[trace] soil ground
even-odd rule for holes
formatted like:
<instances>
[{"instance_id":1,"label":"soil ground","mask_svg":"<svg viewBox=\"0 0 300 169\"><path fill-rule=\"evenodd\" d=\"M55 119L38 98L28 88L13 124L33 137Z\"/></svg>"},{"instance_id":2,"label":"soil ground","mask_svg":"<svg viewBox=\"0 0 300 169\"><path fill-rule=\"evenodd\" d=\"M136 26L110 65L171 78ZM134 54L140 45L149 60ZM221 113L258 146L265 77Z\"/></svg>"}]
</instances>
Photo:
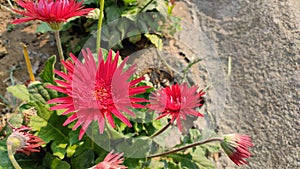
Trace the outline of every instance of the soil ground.
<instances>
[{"instance_id":1,"label":"soil ground","mask_svg":"<svg viewBox=\"0 0 300 169\"><path fill-rule=\"evenodd\" d=\"M15 25L9 23L15 19L15 16L3 8L0 11L0 24L2 25L0 28L0 93L3 97L5 94L5 90L7 86L12 84L11 77L13 77L14 84L23 83L29 80L29 76L27 72L26 65L23 55L22 47L21 43L26 44L28 48L28 52L31 60L35 75L38 74L45 60L50 56L56 54L55 43L53 35L50 33L40 34L36 34L35 31L37 26L37 22L31 22L23 24ZM0 4L2 4L8 7L7 0L0 0ZM12 76L9 75L12 73Z\"/></svg>"}]
</instances>

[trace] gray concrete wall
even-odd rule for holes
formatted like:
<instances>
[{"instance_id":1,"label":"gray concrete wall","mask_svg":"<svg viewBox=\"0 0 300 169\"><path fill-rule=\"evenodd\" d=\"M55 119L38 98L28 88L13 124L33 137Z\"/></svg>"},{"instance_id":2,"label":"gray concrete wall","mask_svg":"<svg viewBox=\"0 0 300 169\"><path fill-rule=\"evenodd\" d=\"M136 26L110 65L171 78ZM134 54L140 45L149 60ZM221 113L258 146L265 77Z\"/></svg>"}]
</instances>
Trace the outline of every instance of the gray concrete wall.
<instances>
[{"instance_id":1,"label":"gray concrete wall","mask_svg":"<svg viewBox=\"0 0 300 169\"><path fill-rule=\"evenodd\" d=\"M251 150L253 155L247 168L300 168L299 146L300 123L300 97L300 81L299 69L300 59L300 11L300 1L296 0L283 1L275 0L258 0L254 1L246 0L186 0L190 6L191 14L194 14L194 24L199 27L213 43L226 71L228 57L232 57L232 71L230 79L227 86L224 109L224 112L220 112L218 119L219 124L223 133L234 132L251 135L255 146ZM230 168L234 166L225 163L217 166L220 168Z\"/></svg>"}]
</instances>

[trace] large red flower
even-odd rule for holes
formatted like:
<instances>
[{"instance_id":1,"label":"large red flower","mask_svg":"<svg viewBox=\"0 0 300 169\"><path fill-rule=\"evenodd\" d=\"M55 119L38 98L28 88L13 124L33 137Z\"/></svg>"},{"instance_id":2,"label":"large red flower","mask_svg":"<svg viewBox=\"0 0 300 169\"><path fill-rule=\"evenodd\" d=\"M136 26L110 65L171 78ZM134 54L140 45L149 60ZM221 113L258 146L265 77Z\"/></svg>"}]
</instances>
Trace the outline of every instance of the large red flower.
<instances>
[{"instance_id":1,"label":"large red flower","mask_svg":"<svg viewBox=\"0 0 300 169\"><path fill-rule=\"evenodd\" d=\"M221 146L224 151L229 157L236 165L247 164L249 163L243 159L245 158L249 158L250 157L250 153L248 149L251 146L253 146L252 142L250 137L246 135L232 134L228 135L226 135L225 134L224 139L221 143Z\"/></svg>"},{"instance_id":2,"label":"large red flower","mask_svg":"<svg viewBox=\"0 0 300 169\"><path fill-rule=\"evenodd\" d=\"M94 9L90 8L85 8L84 10L82 5L83 1L79 2L76 2L76 0L17 0L16 3L25 9L24 11L14 10L16 12L25 16L27 16L25 18L17 19L11 23L16 24L26 22L32 20L39 20L45 22L46 22L51 26L57 25L61 25L61 23L65 22L69 19L76 16L82 16L87 14L92 10Z\"/></svg>"},{"instance_id":3,"label":"large red flower","mask_svg":"<svg viewBox=\"0 0 300 169\"><path fill-rule=\"evenodd\" d=\"M145 108L136 102L147 102L147 99L134 97L136 95L145 92L148 86L141 86L137 87L136 84L143 80L143 78L138 78L134 80L129 80L135 71L135 66L132 66L125 70L124 69L125 64L128 59L128 57L124 59L124 61L118 65L119 57L119 53L116 54L113 60L112 50L109 53L105 62L101 51L98 55L98 65L97 65L91 52L89 49L81 51L84 57L84 63L81 63L73 54L69 54L73 61L72 63L70 60L65 61L61 61L65 68L67 69L68 73L65 73L55 70L55 73L65 80L55 80L60 86L50 85L47 87L66 94L67 96L50 100L48 103L58 103L58 105L51 107L51 110L65 109L63 115L72 114L65 122L64 126L76 120L77 121L73 128L74 130L81 126L79 137L80 140L90 124L94 120L98 120L100 134L103 133L105 121L106 118L111 125L111 126L115 127L113 115L123 121L127 126L131 127L129 120L121 113L124 112L132 116L136 115L129 109L130 107L137 108Z\"/></svg>"},{"instance_id":4,"label":"large red flower","mask_svg":"<svg viewBox=\"0 0 300 169\"><path fill-rule=\"evenodd\" d=\"M20 128L13 128L13 130L12 134L8 137L7 141L7 145L11 145L12 147L13 152L25 153L25 154L29 156L31 152L39 152L40 150L40 146L44 144L45 144L39 137L35 136L28 132L31 130L30 128L25 126L21 126Z\"/></svg>"},{"instance_id":5,"label":"large red flower","mask_svg":"<svg viewBox=\"0 0 300 169\"><path fill-rule=\"evenodd\" d=\"M180 85L177 84L163 88L158 91L150 96L150 106L149 108L156 111L156 112L160 114L160 116L156 119L159 119L166 116L170 116L172 117L171 121L172 123L175 119L176 120L179 130L182 131L182 128L181 119L185 120L186 119L186 115L199 116L204 116L195 110L193 109L202 106L202 102L203 100L202 96L206 93L201 90L201 91L197 92L198 87L197 86L193 86L189 88L187 84L185 83Z\"/></svg>"},{"instance_id":6,"label":"large red flower","mask_svg":"<svg viewBox=\"0 0 300 169\"><path fill-rule=\"evenodd\" d=\"M94 166L88 169L124 169L128 168L125 166L119 164L123 163L124 159L125 158L121 158L123 154L122 152L121 154L115 153L114 155L112 150L105 158L104 160L95 166Z\"/></svg>"}]
</instances>

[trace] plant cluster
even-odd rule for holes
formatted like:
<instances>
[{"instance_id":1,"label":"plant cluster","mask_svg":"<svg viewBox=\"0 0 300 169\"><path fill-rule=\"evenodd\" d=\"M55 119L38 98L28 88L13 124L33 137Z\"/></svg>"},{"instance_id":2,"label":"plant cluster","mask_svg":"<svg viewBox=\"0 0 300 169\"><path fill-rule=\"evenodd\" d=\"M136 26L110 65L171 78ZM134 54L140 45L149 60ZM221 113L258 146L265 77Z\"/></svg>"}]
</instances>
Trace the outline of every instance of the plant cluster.
<instances>
[{"instance_id":1,"label":"plant cluster","mask_svg":"<svg viewBox=\"0 0 300 169\"><path fill-rule=\"evenodd\" d=\"M163 42L163 37L172 36L180 27L179 23L180 19L172 15L172 10L176 4L172 3L169 3L164 0L151 0L147 1L141 0L105 0L105 5L102 14L103 23L101 29L101 47L108 49L121 50L129 46L138 47L137 43L140 43L145 40L154 45L158 48L162 48ZM62 31L61 40L66 53L73 53L78 54L81 50L86 42L90 39L97 36L96 33L98 26L98 19L100 16L99 1L97 0L88 0L83 2L84 5L95 9L89 13L87 17L77 17L73 18L67 22L65 22L61 29ZM37 28L36 32L44 33L51 30L47 23L43 22ZM76 42L76 45L71 44L72 41Z\"/></svg>"},{"instance_id":2,"label":"plant cluster","mask_svg":"<svg viewBox=\"0 0 300 169\"><path fill-rule=\"evenodd\" d=\"M252 144L249 136L245 135L231 134L204 138L201 130L186 125L190 118L202 118L203 114L199 112L204 103L205 92L196 85L190 86L186 83L175 84L157 89L149 86L144 77L135 76L136 66L127 64L128 57L122 59L118 52L101 48L101 39L107 42L110 48L118 44L113 38L122 39L127 36L132 43L136 42L143 33L158 49L159 46L149 32L157 33L163 24L157 24L161 21L167 21L157 16L163 13L159 7L162 2L168 14L172 12L175 2L171 0L167 2L160 0L154 1L120 0L114 1L110 0L97 2L92 0L78 2L74 0L16 0L17 4L24 8L24 10L12 10L26 17L18 19L12 23L22 23L31 20L39 20L45 22L55 34L61 66L60 70L55 70L56 56L49 57L37 81L32 72L29 57L24 45L24 54L31 80L29 84L10 86L7 90L23 102L16 108L23 114L11 117L6 128L8 137L4 137L0 142L0 166L4 168L91 168L96 169L139 168L214 168L213 164L206 156L206 152L215 153L221 148L236 165L247 164L246 158L250 157L249 148ZM88 16L97 18L96 50L87 48L81 50L83 57L82 61L72 53L65 59L59 32L64 30L64 24L74 17L82 17ZM110 22L121 17L125 20L117 20L113 29L102 27L102 20ZM134 28L132 23L138 21L141 27L147 29L143 32L139 32L140 28ZM139 12L143 11L159 10L149 15L144 15ZM143 19L131 19L134 15ZM99 10L91 7L100 5ZM90 8L84 8L84 4Z\"/></svg>"}]
</instances>

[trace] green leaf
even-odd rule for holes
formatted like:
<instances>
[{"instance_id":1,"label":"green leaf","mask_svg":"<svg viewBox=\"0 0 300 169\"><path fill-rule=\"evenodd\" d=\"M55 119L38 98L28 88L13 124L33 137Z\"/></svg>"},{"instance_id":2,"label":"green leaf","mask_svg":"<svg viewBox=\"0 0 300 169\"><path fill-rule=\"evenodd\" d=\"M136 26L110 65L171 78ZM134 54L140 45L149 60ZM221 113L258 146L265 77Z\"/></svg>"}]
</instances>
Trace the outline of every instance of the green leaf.
<instances>
[{"instance_id":1,"label":"green leaf","mask_svg":"<svg viewBox=\"0 0 300 169\"><path fill-rule=\"evenodd\" d=\"M71 167L69 163L65 161L60 160L56 158L52 161L51 165L51 169L70 169Z\"/></svg>"},{"instance_id":2,"label":"green leaf","mask_svg":"<svg viewBox=\"0 0 300 169\"><path fill-rule=\"evenodd\" d=\"M44 164L45 168L56 169L67 169L71 168L70 164L68 163L69 162L63 161L53 156L48 152L47 153L44 159L43 160L43 166Z\"/></svg>"},{"instance_id":3,"label":"green leaf","mask_svg":"<svg viewBox=\"0 0 300 169\"><path fill-rule=\"evenodd\" d=\"M105 8L106 18L106 22L108 23L120 18L120 17L122 13L122 9L120 8L115 4L110 6L109 6Z\"/></svg>"},{"instance_id":4,"label":"green leaf","mask_svg":"<svg viewBox=\"0 0 300 169\"><path fill-rule=\"evenodd\" d=\"M199 168L192 159L192 156L189 154L182 154L176 153L178 154L171 154L167 156L172 158L174 162L178 163L182 169L199 169Z\"/></svg>"},{"instance_id":5,"label":"green leaf","mask_svg":"<svg viewBox=\"0 0 300 169\"><path fill-rule=\"evenodd\" d=\"M45 33L49 31L53 31L52 30L46 22L41 22L43 23L40 23L36 29L35 33L36 32L37 33Z\"/></svg>"},{"instance_id":6,"label":"green leaf","mask_svg":"<svg viewBox=\"0 0 300 169\"><path fill-rule=\"evenodd\" d=\"M51 144L51 148L53 151L53 155L59 158L59 159L63 159L65 157L66 151L67 143L64 143L54 142Z\"/></svg>"},{"instance_id":7,"label":"green leaf","mask_svg":"<svg viewBox=\"0 0 300 169\"><path fill-rule=\"evenodd\" d=\"M205 149L205 151L207 151L211 153L215 153L220 151L220 144L218 143L214 143L216 144L210 143L212 144L208 144L202 147L206 148Z\"/></svg>"},{"instance_id":8,"label":"green leaf","mask_svg":"<svg viewBox=\"0 0 300 169\"><path fill-rule=\"evenodd\" d=\"M145 157L150 151L151 146L150 145L152 144L152 140L148 139L148 137L138 137L140 138L132 139L133 138L125 139L120 139L120 143L115 145L114 145L118 151L123 152L127 155L125 156L134 157ZM117 139L116 141L118 141Z\"/></svg>"},{"instance_id":9,"label":"green leaf","mask_svg":"<svg viewBox=\"0 0 300 169\"><path fill-rule=\"evenodd\" d=\"M142 126L138 124L141 124L139 123L134 123L133 126L135 130L135 132L136 132L140 133L142 130Z\"/></svg>"},{"instance_id":10,"label":"green leaf","mask_svg":"<svg viewBox=\"0 0 300 169\"><path fill-rule=\"evenodd\" d=\"M22 169L33 169L31 168L39 169L43 168L42 166L42 162L40 157L41 157L39 153L33 153L29 156L26 155L22 153L17 153L16 155L15 153L15 158L18 162Z\"/></svg>"},{"instance_id":11,"label":"green leaf","mask_svg":"<svg viewBox=\"0 0 300 169\"><path fill-rule=\"evenodd\" d=\"M100 156L95 160L95 164L97 164L103 161L104 161L105 157L107 156L108 152L107 152L103 150L104 151L97 151L97 155Z\"/></svg>"},{"instance_id":12,"label":"green leaf","mask_svg":"<svg viewBox=\"0 0 300 169\"><path fill-rule=\"evenodd\" d=\"M129 39L129 41L135 44L136 43L140 41L142 37L141 34L137 34L139 35L130 36Z\"/></svg>"},{"instance_id":13,"label":"green leaf","mask_svg":"<svg viewBox=\"0 0 300 169\"><path fill-rule=\"evenodd\" d=\"M153 127L154 127L158 130L162 128L163 126L162 122L158 120L154 120L152 123Z\"/></svg>"},{"instance_id":14,"label":"green leaf","mask_svg":"<svg viewBox=\"0 0 300 169\"><path fill-rule=\"evenodd\" d=\"M143 33L148 33L149 31L149 27L144 19L144 18L141 17L143 16L139 16L139 17L136 22L138 23L136 23L137 25L139 30Z\"/></svg>"},{"instance_id":15,"label":"green leaf","mask_svg":"<svg viewBox=\"0 0 300 169\"><path fill-rule=\"evenodd\" d=\"M49 105L46 105L42 103L38 102L28 102L30 103L22 104L19 109L20 109L21 113L22 112L25 110L32 109L30 108L34 107L39 117L46 119L49 119L53 112L51 111L49 111Z\"/></svg>"},{"instance_id":16,"label":"green leaf","mask_svg":"<svg viewBox=\"0 0 300 169\"><path fill-rule=\"evenodd\" d=\"M69 132L69 144L72 145L73 145L79 142L78 138L79 136L79 130L75 130L74 132L73 130Z\"/></svg>"},{"instance_id":17,"label":"green leaf","mask_svg":"<svg viewBox=\"0 0 300 169\"><path fill-rule=\"evenodd\" d=\"M22 168L23 169L41 168L41 163L40 158L37 153L32 153L29 157L24 154L20 153L18 153L14 155L19 164ZM10 161L8 157L6 146L6 140L8 139L2 139L4 140L0 140L0 169L14 169L14 168Z\"/></svg>"},{"instance_id":18,"label":"green leaf","mask_svg":"<svg viewBox=\"0 0 300 169\"><path fill-rule=\"evenodd\" d=\"M131 5L135 5L137 2L137 0L123 0L123 2L124 2L126 6Z\"/></svg>"},{"instance_id":19,"label":"green leaf","mask_svg":"<svg viewBox=\"0 0 300 169\"><path fill-rule=\"evenodd\" d=\"M29 93L25 85L17 85L13 86L9 86L6 90L11 93L12 93L13 96L23 101L29 101Z\"/></svg>"},{"instance_id":20,"label":"green leaf","mask_svg":"<svg viewBox=\"0 0 300 169\"><path fill-rule=\"evenodd\" d=\"M83 0L85 1L81 0L79 1L83 1L83 5L89 5L95 3L96 5L96 0Z\"/></svg>"},{"instance_id":21,"label":"green leaf","mask_svg":"<svg viewBox=\"0 0 300 169\"><path fill-rule=\"evenodd\" d=\"M158 115L152 112L148 112L148 109L131 109L132 113L133 111L135 115L135 117L129 117L130 120L135 121L141 123L153 122L156 118L157 116Z\"/></svg>"},{"instance_id":22,"label":"green leaf","mask_svg":"<svg viewBox=\"0 0 300 169\"><path fill-rule=\"evenodd\" d=\"M0 163L0 168L2 167L4 169L14 169L14 168L11 163L8 157L6 145L6 139L2 139L4 140L0 140L0 160L1 158Z\"/></svg>"},{"instance_id":23,"label":"green leaf","mask_svg":"<svg viewBox=\"0 0 300 169\"><path fill-rule=\"evenodd\" d=\"M90 12L89 13L86 17L89 18L93 19L98 20L100 15L100 9L98 8L96 8Z\"/></svg>"},{"instance_id":24,"label":"green leaf","mask_svg":"<svg viewBox=\"0 0 300 169\"><path fill-rule=\"evenodd\" d=\"M150 168L153 169L163 169L165 165L164 162L153 159L151 159L151 161L149 165Z\"/></svg>"},{"instance_id":25,"label":"green leaf","mask_svg":"<svg viewBox=\"0 0 300 169\"><path fill-rule=\"evenodd\" d=\"M124 165L128 167L130 169L141 169L142 167L141 163L142 165L142 161L141 159L133 158L126 158L124 162Z\"/></svg>"},{"instance_id":26,"label":"green leaf","mask_svg":"<svg viewBox=\"0 0 300 169\"><path fill-rule=\"evenodd\" d=\"M204 146L199 146L194 149L195 150L190 149L189 152L191 153L193 161L200 167L198 168L201 168L214 169L215 167L212 161L207 158L206 159L205 152L205 147L207 147L206 145Z\"/></svg>"},{"instance_id":27,"label":"green leaf","mask_svg":"<svg viewBox=\"0 0 300 169\"><path fill-rule=\"evenodd\" d=\"M134 158L141 157L145 157L146 154L150 152L152 147L153 141L147 137L141 136L137 138L133 138L118 132L115 130L109 125L107 126L102 134L98 134L99 132L99 128L96 122L93 122L86 132L86 134L93 142L101 147L105 147L111 149L113 149L119 152L124 152L125 156L131 157Z\"/></svg>"},{"instance_id":28,"label":"green leaf","mask_svg":"<svg viewBox=\"0 0 300 169\"><path fill-rule=\"evenodd\" d=\"M181 169L181 167L174 162L172 161L170 161L166 164L168 165L164 168L177 169Z\"/></svg>"},{"instance_id":29,"label":"green leaf","mask_svg":"<svg viewBox=\"0 0 300 169\"><path fill-rule=\"evenodd\" d=\"M168 15L167 5L165 5L165 1L163 0L157 0L157 5L156 9L159 13L160 14L164 16L165 17L169 16Z\"/></svg>"},{"instance_id":30,"label":"green leaf","mask_svg":"<svg viewBox=\"0 0 300 169\"><path fill-rule=\"evenodd\" d=\"M66 150L67 156L68 158L72 157L75 153L76 151L76 147L77 149L78 145L71 145L73 146L69 145Z\"/></svg>"},{"instance_id":31,"label":"green leaf","mask_svg":"<svg viewBox=\"0 0 300 169\"><path fill-rule=\"evenodd\" d=\"M202 138L201 131L198 129L191 129L189 130L190 136L190 138L192 142L200 140Z\"/></svg>"},{"instance_id":32,"label":"green leaf","mask_svg":"<svg viewBox=\"0 0 300 169\"><path fill-rule=\"evenodd\" d=\"M48 143L53 140L51 147L54 154L61 158L63 158L66 152L61 149L64 149L68 143L68 134L71 130L61 124L66 120L66 118L61 116L57 116L54 112L50 117L49 119L45 119L39 116L32 116L29 124L32 128L33 129L38 131L37 134L44 142Z\"/></svg>"},{"instance_id":33,"label":"green leaf","mask_svg":"<svg viewBox=\"0 0 300 169\"><path fill-rule=\"evenodd\" d=\"M6 137L5 139L0 140L0 152L6 151L6 139L7 141ZM1 161L1 160L0 159L0 161Z\"/></svg>"},{"instance_id":34,"label":"green leaf","mask_svg":"<svg viewBox=\"0 0 300 169\"><path fill-rule=\"evenodd\" d=\"M9 119L9 121L12 125L13 126L17 128L17 127L21 127L23 122L23 115L19 113L14 113Z\"/></svg>"},{"instance_id":35,"label":"green leaf","mask_svg":"<svg viewBox=\"0 0 300 169\"><path fill-rule=\"evenodd\" d=\"M53 140L51 147L53 154L62 159L63 159L66 153L65 149L69 142L68 135L68 134L71 130L63 125L64 121L66 120L66 116L59 116L55 113L54 113L47 108L48 105L45 105L39 102L34 102L36 103L31 103L37 110L37 112L38 116L31 116L29 125L32 129L33 130L38 132L36 133L44 142L48 143Z\"/></svg>"},{"instance_id":36,"label":"green leaf","mask_svg":"<svg viewBox=\"0 0 300 169\"><path fill-rule=\"evenodd\" d=\"M139 13L139 9L134 7L130 9L125 12L120 16L125 17L128 19L132 21L136 21L137 17L135 16Z\"/></svg>"},{"instance_id":37,"label":"green leaf","mask_svg":"<svg viewBox=\"0 0 300 169\"><path fill-rule=\"evenodd\" d=\"M45 67L40 74L41 75L39 75L42 80L42 82L46 82L56 85L56 82L53 80L55 80L54 75L54 66L56 62L56 56L54 55L50 57L49 57L45 64Z\"/></svg>"},{"instance_id":38,"label":"green leaf","mask_svg":"<svg viewBox=\"0 0 300 169\"><path fill-rule=\"evenodd\" d=\"M91 150L87 150L85 151L76 157L72 159L71 160L72 167L75 169L85 169L92 166L94 161L94 152Z\"/></svg>"},{"instance_id":39,"label":"green leaf","mask_svg":"<svg viewBox=\"0 0 300 169\"><path fill-rule=\"evenodd\" d=\"M111 34L109 38L108 44L109 48L113 48L112 47L119 44L120 42L121 44L121 36L119 31L115 30L114 29L111 33L110 31Z\"/></svg>"},{"instance_id":40,"label":"green leaf","mask_svg":"<svg viewBox=\"0 0 300 169\"><path fill-rule=\"evenodd\" d=\"M44 86L47 85L47 84L39 82L40 81L36 81L31 83L30 83L28 87L28 91L30 94L30 100L33 101L42 102L40 103L46 104L47 101L53 98L57 98L58 97L58 93L56 91L49 89L48 89Z\"/></svg>"},{"instance_id":41,"label":"green leaf","mask_svg":"<svg viewBox=\"0 0 300 169\"><path fill-rule=\"evenodd\" d=\"M118 20L117 29L120 31L121 35L120 34L121 39L124 39L128 29L129 29L130 26L128 22L129 22L129 20L125 18L121 18L119 19Z\"/></svg>"},{"instance_id":42,"label":"green leaf","mask_svg":"<svg viewBox=\"0 0 300 169\"><path fill-rule=\"evenodd\" d=\"M61 29L59 30L62 31L66 31L72 27L73 26L73 22L71 22L81 17L77 16L74 16L76 17L73 17L69 19L68 20L68 21L63 24Z\"/></svg>"},{"instance_id":43,"label":"green leaf","mask_svg":"<svg viewBox=\"0 0 300 169\"><path fill-rule=\"evenodd\" d=\"M145 1L147 0L140 0L139 2L144 9L143 8L143 12L147 11L151 11L156 9L157 5L157 4L154 0L152 3L148 4L150 1L151 0Z\"/></svg>"},{"instance_id":44,"label":"green leaf","mask_svg":"<svg viewBox=\"0 0 300 169\"><path fill-rule=\"evenodd\" d=\"M150 40L152 44L154 44L157 49L161 50L163 46L163 42L161 38L157 35L155 34L145 34L146 37Z\"/></svg>"},{"instance_id":45,"label":"green leaf","mask_svg":"<svg viewBox=\"0 0 300 169\"><path fill-rule=\"evenodd\" d=\"M127 34L128 38L129 36L129 41L133 43L135 43L141 40L141 32L137 29L132 29L134 30L130 30Z\"/></svg>"}]
</instances>

